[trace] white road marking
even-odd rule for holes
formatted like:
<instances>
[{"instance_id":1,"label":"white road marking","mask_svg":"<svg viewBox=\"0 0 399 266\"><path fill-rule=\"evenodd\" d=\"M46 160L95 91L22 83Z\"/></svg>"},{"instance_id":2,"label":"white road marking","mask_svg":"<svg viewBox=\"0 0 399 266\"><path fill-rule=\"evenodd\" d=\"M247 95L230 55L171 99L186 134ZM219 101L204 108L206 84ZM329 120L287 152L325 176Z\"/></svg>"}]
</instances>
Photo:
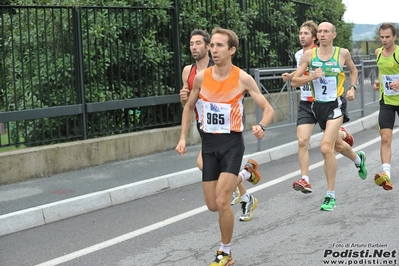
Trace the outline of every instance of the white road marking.
<instances>
[{"instance_id":1,"label":"white road marking","mask_svg":"<svg viewBox=\"0 0 399 266\"><path fill-rule=\"evenodd\" d=\"M208 210L206 206L200 207L165 220L125 234L108 240L86 248L79 250L57 258L35 265L38 266L53 266L61 264L83 256L100 250L120 243L125 241L166 226L177 222L204 212ZM291 178L300 174L300 170L296 171L281 177L275 179L247 190L248 192L252 193L272 186L287 180ZM380 141L380 137L376 137L378 138L373 139L354 148L353 149L354 151L358 151L375 143ZM309 170L313 170L324 165L324 161L320 161L316 163L309 166ZM344 157L340 154L336 155L337 159ZM399 129L394 129L393 134L397 133Z\"/></svg>"}]
</instances>

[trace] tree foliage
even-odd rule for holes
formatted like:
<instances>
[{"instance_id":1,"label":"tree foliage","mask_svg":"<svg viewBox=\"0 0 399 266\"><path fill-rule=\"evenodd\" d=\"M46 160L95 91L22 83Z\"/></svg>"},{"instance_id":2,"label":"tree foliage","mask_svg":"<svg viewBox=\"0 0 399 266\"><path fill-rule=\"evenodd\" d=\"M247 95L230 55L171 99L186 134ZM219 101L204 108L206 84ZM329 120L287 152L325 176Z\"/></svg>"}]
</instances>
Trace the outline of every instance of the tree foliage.
<instances>
[{"instance_id":1,"label":"tree foliage","mask_svg":"<svg viewBox=\"0 0 399 266\"><path fill-rule=\"evenodd\" d=\"M337 27L338 35L335 45L350 48L352 24L344 23L341 19L345 10L341 0L331 0L328 6L324 0L309 0L310 8L302 19L297 13L299 4L295 1L281 0L262 1L248 0L178 0L181 55L176 55L171 46L171 37L164 34L171 31L174 22L167 10L174 7L174 2L169 0L115 0L111 1L89 0L9 0L10 4L28 6L54 6L85 7L82 35L84 49L84 79L89 90L85 92L86 102L90 103L156 96L176 93L179 88L172 80L180 80L180 70L173 69L173 59L177 56L183 66L192 62L188 45L190 32L197 27L211 31L216 25L236 31L241 43L235 62L241 69L285 66L291 63L293 55L298 48L298 26L305 20L312 19L316 22L329 21ZM76 104L79 94L74 87L74 53L71 32L72 13L65 14L59 9L53 9L51 14L39 8L34 11L25 8L19 10L18 19L12 20L11 13L4 13L1 17L4 31L0 43L4 56L0 65L1 90L6 91L1 99L3 111L23 110ZM45 144L62 141L63 137L78 134L70 130L76 127L76 119L62 119L56 120L48 118L37 121L24 121L20 123L14 123L11 133L16 143L24 140L28 142ZM106 134L120 133L140 128L139 122L150 117L168 116L176 116L174 108L161 111L155 108L142 109L114 110L110 116L101 114L94 115L89 121L88 129L101 135L104 128L111 129ZM146 11L137 11L133 17L125 16L123 10L116 7L146 7ZM30 21L30 12L35 12L36 21ZM150 79L147 75L139 76L143 73L155 73ZM93 7L115 7L115 9L97 9ZM138 42L131 43L133 36ZM14 88L13 92L5 88Z\"/></svg>"},{"instance_id":2,"label":"tree foliage","mask_svg":"<svg viewBox=\"0 0 399 266\"><path fill-rule=\"evenodd\" d=\"M310 19L314 21L318 24L324 22L329 22L335 25L337 33L337 37L334 41L334 45L352 50L352 30L355 24L351 23L348 23L343 20L343 16L345 12L346 8L342 1L343 0L331 0L326 3L326 1L320 0L315 1L313 0L305 0L303 1L312 5L312 6L306 14L306 19Z\"/></svg>"}]
</instances>

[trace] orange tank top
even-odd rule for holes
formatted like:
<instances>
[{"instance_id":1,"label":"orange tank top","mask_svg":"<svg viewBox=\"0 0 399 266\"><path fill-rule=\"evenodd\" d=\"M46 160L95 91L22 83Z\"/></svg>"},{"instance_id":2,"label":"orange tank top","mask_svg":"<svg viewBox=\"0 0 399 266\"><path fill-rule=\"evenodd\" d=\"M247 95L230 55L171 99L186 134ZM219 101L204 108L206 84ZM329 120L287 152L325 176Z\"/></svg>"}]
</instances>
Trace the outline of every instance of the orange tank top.
<instances>
[{"instance_id":1,"label":"orange tank top","mask_svg":"<svg viewBox=\"0 0 399 266\"><path fill-rule=\"evenodd\" d=\"M229 133L226 131L242 132L244 129L244 123L243 119L244 115L244 104L243 106L244 96L239 87L239 79L240 69L234 65L231 73L224 81L217 81L213 78L212 73L213 67L207 68L204 72L204 77L200 92L200 97L202 101L202 129L207 133Z\"/></svg>"}]
</instances>

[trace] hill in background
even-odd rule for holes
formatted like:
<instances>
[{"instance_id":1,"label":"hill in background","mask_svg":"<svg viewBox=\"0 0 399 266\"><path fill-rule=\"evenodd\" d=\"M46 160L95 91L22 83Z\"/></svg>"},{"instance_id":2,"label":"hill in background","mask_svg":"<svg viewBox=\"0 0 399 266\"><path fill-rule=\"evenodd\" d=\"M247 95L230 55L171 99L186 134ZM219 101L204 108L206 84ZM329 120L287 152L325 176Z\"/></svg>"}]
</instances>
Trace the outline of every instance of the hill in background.
<instances>
[{"instance_id":1,"label":"hill in background","mask_svg":"<svg viewBox=\"0 0 399 266\"><path fill-rule=\"evenodd\" d=\"M373 40L374 36L375 36L379 26L379 24L355 24L353 29L352 32L352 37L353 41L372 40Z\"/></svg>"}]
</instances>

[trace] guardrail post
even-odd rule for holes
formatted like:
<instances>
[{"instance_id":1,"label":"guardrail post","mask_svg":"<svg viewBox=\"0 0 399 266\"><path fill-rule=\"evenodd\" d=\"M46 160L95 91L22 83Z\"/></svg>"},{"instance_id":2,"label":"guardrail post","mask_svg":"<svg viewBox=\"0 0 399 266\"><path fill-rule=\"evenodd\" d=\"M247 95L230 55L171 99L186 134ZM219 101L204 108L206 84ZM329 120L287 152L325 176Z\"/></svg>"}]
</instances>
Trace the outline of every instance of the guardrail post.
<instances>
[{"instance_id":1,"label":"guardrail post","mask_svg":"<svg viewBox=\"0 0 399 266\"><path fill-rule=\"evenodd\" d=\"M255 81L258 86L259 90L261 90L261 86L260 79L259 69L255 69L254 72L254 77ZM261 120L262 116L262 111L259 106L256 106L256 116L257 122ZM258 139L257 142L257 151L261 151L262 149L262 140Z\"/></svg>"},{"instance_id":2,"label":"guardrail post","mask_svg":"<svg viewBox=\"0 0 399 266\"><path fill-rule=\"evenodd\" d=\"M361 117L364 117L365 115L365 94L364 90L365 74L364 76L365 70L364 65L364 61L361 61L360 68L361 66L361 75L360 90L361 110Z\"/></svg>"},{"instance_id":3,"label":"guardrail post","mask_svg":"<svg viewBox=\"0 0 399 266\"><path fill-rule=\"evenodd\" d=\"M293 97L293 92L291 84L290 86L290 81L286 83L287 87L287 97L289 113L289 122L292 123L294 119L293 116L294 116L293 109L295 105L294 106Z\"/></svg>"},{"instance_id":4,"label":"guardrail post","mask_svg":"<svg viewBox=\"0 0 399 266\"><path fill-rule=\"evenodd\" d=\"M370 78L371 86L373 86L373 85L378 79L378 75L376 74L376 70L374 67L371 72ZM378 94L374 91L373 96L373 101L377 101L378 100L377 97Z\"/></svg>"},{"instance_id":5,"label":"guardrail post","mask_svg":"<svg viewBox=\"0 0 399 266\"><path fill-rule=\"evenodd\" d=\"M298 110L298 104L297 93L297 89L292 87L291 85L291 81L289 80L288 79L287 84L288 88L290 88L292 97L291 101L292 103L292 108L291 106L289 107L290 113L290 123L295 123L296 121L296 114Z\"/></svg>"}]
</instances>

